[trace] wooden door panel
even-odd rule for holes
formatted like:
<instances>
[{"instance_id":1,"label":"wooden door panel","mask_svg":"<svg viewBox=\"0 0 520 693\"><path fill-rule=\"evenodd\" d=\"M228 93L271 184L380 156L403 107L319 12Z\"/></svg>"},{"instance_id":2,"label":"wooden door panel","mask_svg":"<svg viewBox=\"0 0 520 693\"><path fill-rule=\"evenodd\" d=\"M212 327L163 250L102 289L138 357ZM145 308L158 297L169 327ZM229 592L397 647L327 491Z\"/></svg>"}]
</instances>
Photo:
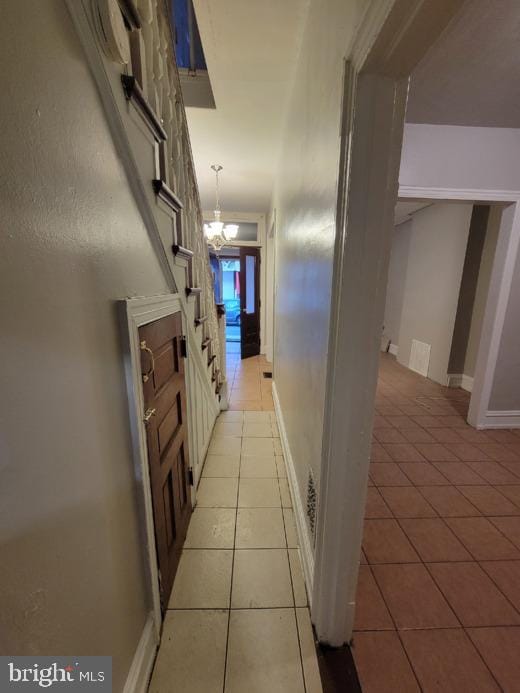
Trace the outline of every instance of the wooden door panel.
<instances>
[{"instance_id":1,"label":"wooden door panel","mask_svg":"<svg viewBox=\"0 0 520 693\"><path fill-rule=\"evenodd\" d=\"M180 312L165 317L157 321L148 324L140 328L139 333L141 337L154 344L158 347L167 343L176 337L182 337L182 323ZM179 363L179 368L183 371L182 363Z\"/></svg>"},{"instance_id":2,"label":"wooden door panel","mask_svg":"<svg viewBox=\"0 0 520 693\"><path fill-rule=\"evenodd\" d=\"M174 436L183 422L182 420L181 405L181 394L178 392L168 411L157 428L158 436L158 445L160 454L163 453L172 437Z\"/></svg>"},{"instance_id":3,"label":"wooden door panel","mask_svg":"<svg viewBox=\"0 0 520 693\"><path fill-rule=\"evenodd\" d=\"M167 606L192 510L189 488L189 468L188 435L186 417L186 395L183 358L181 354L182 320L179 312L142 327L139 331L145 409L148 413L146 428L158 564L160 577L161 605L164 610Z\"/></svg>"},{"instance_id":4,"label":"wooden door panel","mask_svg":"<svg viewBox=\"0 0 520 693\"><path fill-rule=\"evenodd\" d=\"M183 377L176 373L160 390L155 396L155 406L157 410L157 418L160 423L168 413L176 401L180 392L182 391L183 383Z\"/></svg>"},{"instance_id":5,"label":"wooden door panel","mask_svg":"<svg viewBox=\"0 0 520 693\"><path fill-rule=\"evenodd\" d=\"M187 471L183 444L180 445L176 457L177 478L178 477L180 481L177 487L178 495L176 506L179 519L181 518L189 501L189 487L187 481Z\"/></svg>"},{"instance_id":6,"label":"wooden door panel","mask_svg":"<svg viewBox=\"0 0 520 693\"><path fill-rule=\"evenodd\" d=\"M166 550L170 549L174 544L176 537L175 515L174 510L175 506L174 497L174 484L172 472L169 472L166 478L165 484L163 486L163 502L164 524L166 540Z\"/></svg>"},{"instance_id":7,"label":"wooden door panel","mask_svg":"<svg viewBox=\"0 0 520 693\"><path fill-rule=\"evenodd\" d=\"M157 392L164 384L168 382L173 375L178 372L178 365L176 362L175 343L171 343L164 346L162 350L154 357L154 371L153 375L154 381L154 387Z\"/></svg>"},{"instance_id":8,"label":"wooden door panel","mask_svg":"<svg viewBox=\"0 0 520 693\"><path fill-rule=\"evenodd\" d=\"M260 248L240 247L240 291L241 313L241 359L260 354Z\"/></svg>"},{"instance_id":9,"label":"wooden door panel","mask_svg":"<svg viewBox=\"0 0 520 693\"><path fill-rule=\"evenodd\" d=\"M171 438L167 447L160 461L160 467L157 471L158 477L162 483L164 478L165 478L171 469L175 467L178 454L183 444L183 440L181 435L176 435Z\"/></svg>"}]
</instances>

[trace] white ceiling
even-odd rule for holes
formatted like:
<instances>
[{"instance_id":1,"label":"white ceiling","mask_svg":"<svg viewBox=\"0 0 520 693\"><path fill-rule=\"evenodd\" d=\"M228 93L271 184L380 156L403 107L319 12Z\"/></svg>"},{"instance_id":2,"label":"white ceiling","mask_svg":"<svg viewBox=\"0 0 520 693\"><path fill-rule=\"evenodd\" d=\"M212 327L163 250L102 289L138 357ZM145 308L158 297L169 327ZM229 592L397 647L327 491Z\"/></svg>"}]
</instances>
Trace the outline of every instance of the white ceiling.
<instances>
[{"instance_id":1,"label":"white ceiling","mask_svg":"<svg viewBox=\"0 0 520 693\"><path fill-rule=\"evenodd\" d=\"M223 209L240 212L268 211L287 104L309 0L266 0L259 2L243 0L194 0L195 8L217 109L187 108L188 121L203 209L210 210L214 207L214 175L209 167L217 162L225 167L221 175L221 202ZM415 71L412 78L407 115L408 122L499 127L520 127L520 0L468 0L459 14L452 22Z\"/></svg>"},{"instance_id":2,"label":"white ceiling","mask_svg":"<svg viewBox=\"0 0 520 693\"><path fill-rule=\"evenodd\" d=\"M407 116L408 122L421 123L520 128L520 0L468 0L437 42L430 50L412 76Z\"/></svg>"},{"instance_id":3,"label":"white ceiling","mask_svg":"<svg viewBox=\"0 0 520 693\"><path fill-rule=\"evenodd\" d=\"M202 204L205 210L214 208L214 173L209 169L212 164L221 164L224 168L221 174L221 207L229 211L265 212L269 208L285 113L308 4L307 0L264 0L255 2L242 0L193 0L217 109L187 108L188 122Z\"/></svg>"}]
</instances>

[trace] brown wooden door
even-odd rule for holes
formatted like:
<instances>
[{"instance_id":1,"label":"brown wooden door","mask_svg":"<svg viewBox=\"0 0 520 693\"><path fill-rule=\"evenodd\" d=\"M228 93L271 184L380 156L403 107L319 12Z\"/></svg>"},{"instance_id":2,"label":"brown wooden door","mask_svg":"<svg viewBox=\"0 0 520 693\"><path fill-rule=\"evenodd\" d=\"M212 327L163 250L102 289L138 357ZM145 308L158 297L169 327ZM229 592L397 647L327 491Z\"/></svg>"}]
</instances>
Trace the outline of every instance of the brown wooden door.
<instances>
[{"instance_id":1,"label":"brown wooden door","mask_svg":"<svg viewBox=\"0 0 520 693\"><path fill-rule=\"evenodd\" d=\"M140 328L139 332L147 440L155 529L157 555L160 578L161 605L164 610L167 606L192 510L191 503L185 380L184 373L183 344L181 312L177 312Z\"/></svg>"},{"instance_id":2,"label":"brown wooden door","mask_svg":"<svg viewBox=\"0 0 520 693\"><path fill-rule=\"evenodd\" d=\"M241 355L242 359L260 354L260 248L254 248L240 247L240 290L241 312Z\"/></svg>"}]
</instances>

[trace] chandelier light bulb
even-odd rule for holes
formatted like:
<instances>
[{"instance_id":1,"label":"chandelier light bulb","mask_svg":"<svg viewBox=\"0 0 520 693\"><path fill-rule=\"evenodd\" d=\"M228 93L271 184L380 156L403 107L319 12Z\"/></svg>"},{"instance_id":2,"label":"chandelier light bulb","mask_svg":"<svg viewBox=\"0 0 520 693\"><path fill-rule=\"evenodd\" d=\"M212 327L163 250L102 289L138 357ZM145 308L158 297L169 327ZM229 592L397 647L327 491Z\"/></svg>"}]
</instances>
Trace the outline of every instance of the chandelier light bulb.
<instances>
[{"instance_id":1,"label":"chandelier light bulb","mask_svg":"<svg viewBox=\"0 0 520 693\"><path fill-rule=\"evenodd\" d=\"M232 240L236 239L238 233L239 227L238 225L234 224L227 224L225 227L225 235L228 240Z\"/></svg>"}]
</instances>

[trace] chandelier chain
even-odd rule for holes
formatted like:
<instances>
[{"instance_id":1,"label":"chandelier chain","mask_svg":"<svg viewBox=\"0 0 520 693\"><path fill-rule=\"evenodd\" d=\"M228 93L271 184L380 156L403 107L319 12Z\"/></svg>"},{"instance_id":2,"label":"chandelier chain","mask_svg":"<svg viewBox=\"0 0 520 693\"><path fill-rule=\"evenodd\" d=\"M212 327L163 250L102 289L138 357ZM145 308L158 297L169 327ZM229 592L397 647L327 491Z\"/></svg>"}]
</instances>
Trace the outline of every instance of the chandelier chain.
<instances>
[{"instance_id":1,"label":"chandelier chain","mask_svg":"<svg viewBox=\"0 0 520 693\"><path fill-rule=\"evenodd\" d=\"M219 173L223 167L219 165L212 165L211 167L215 172L216 184L215 188L216 196L216 204L215 211L220 212L220 202L219 179Z\"/></svg>"}]
</instances>

